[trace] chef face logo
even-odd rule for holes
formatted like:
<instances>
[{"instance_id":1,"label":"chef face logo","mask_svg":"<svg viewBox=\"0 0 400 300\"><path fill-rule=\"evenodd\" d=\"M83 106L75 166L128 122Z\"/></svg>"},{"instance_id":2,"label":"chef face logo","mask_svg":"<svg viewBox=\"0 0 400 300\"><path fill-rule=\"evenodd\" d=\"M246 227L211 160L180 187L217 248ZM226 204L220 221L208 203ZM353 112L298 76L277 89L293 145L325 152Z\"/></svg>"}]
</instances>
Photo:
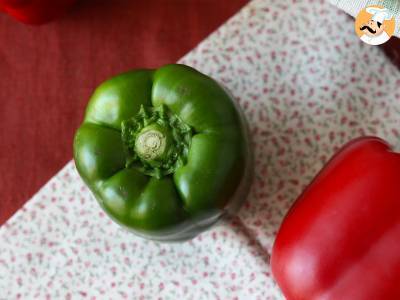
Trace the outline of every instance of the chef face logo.
<instances>
[{"instance_id":1,"label":"chef face logo","mask_svg":"<svg viewBox=\"0 0 400 300\"><path fill-rule=\"evenodd\" d=\"M393 14L387 9L381 6L369 6L361 11L357 17L355 23L355 29L357 34L362 41L370 45L379 45L384 43L388 41L394 32L395 26L395 20Z\"/></svg>"},{"instance_id":2,"label":"chef face logo","mask_svg":"<svg viewBox=\"0 0 400 300\"><path fill-rule=\"evenodd\" d=\"M362 32L363 30L365 35L372 37L379 36L384 30L386 26L379 22L371 20L369 20L368 23L364 24L360 29Z\"/></svg>"}]
</instances>

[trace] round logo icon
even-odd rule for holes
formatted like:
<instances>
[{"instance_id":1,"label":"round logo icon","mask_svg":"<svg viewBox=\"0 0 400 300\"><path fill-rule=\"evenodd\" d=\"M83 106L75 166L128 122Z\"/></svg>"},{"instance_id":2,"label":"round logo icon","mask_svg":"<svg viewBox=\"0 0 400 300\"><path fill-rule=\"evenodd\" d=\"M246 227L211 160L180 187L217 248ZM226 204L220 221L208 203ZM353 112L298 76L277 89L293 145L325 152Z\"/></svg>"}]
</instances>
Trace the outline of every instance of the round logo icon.
<instances>
[{"instance_id":1,"label":"round logo icon","mask_svg":"<svg viewBox=\"0 0 400 300\"><path fill-rule=\"evenodd\" d=\"M355 21L355 29L356 33L361 40L365 43L371 45L380 45L388 41L394 33L395 29L395 19L392 12L386 8L382 6L375 5L369 6L364 9L360 11Z\"/></svg>"}]
</instances>

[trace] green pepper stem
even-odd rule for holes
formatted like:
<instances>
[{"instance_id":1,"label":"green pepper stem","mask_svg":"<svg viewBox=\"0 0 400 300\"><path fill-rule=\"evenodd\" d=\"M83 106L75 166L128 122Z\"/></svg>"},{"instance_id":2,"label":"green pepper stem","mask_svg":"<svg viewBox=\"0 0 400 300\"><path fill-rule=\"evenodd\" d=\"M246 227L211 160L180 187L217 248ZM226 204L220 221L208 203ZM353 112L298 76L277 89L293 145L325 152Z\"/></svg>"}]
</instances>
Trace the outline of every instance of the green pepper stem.
<instances>
[{"instance_id":1,"label":"green pepper stem","mask_svg":"<svg viewBox=\"0 0 400 300\"><path fill-rule=\"evenodd\" d=\"M138 155L143 159L148 160L155 160L161 158L166 151L167 139L166 135L161 132L161 131L153 129L147 130L146 131L146 127L142 132L138 134L135 143L135 150Z\"/></svg>"},{"instance_id":2,"label":"green pepper stem","mask_svg":"<svg viewBox=\"0 0 400 300\"><path fill-rule=\"evenodd\" d=\"M122 131L122 139L124 143L127 154L126 167L134 167L146 174L158 178L173 173L175 169L186 163L187 154L192 135L190 126L186 125L176 116L169 111L166 107L162 106L154 108L146 108L142 106L136 117L123 121L121 125Z\"/></svg>"}]
</instances>

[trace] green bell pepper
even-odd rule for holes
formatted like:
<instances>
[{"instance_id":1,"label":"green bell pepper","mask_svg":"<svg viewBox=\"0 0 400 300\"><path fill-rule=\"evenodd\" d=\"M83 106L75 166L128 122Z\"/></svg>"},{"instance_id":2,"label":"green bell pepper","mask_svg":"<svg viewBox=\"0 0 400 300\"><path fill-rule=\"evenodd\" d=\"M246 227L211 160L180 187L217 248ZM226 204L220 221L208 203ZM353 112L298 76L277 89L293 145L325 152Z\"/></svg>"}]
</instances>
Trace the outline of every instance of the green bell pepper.
<instances>
[{"instance_id":1,"label":"green bell pepper","mask_svg":"<svg viewBox=\"0 0 400 300\"><path fill-rule=\"evenodd\" d=\"M77 170L101 206L114 221L143 237L163 241L185 240L193 237L213 224L230 208L245 198L249 183L249 147L245 125L229 94L214 80L190 67L182 65L167 65L157 70L138 70L125 73L105 81L95 91L88 104L83 123L77 131L74 140L74 156Z\"/></svg>"}]
</instances>

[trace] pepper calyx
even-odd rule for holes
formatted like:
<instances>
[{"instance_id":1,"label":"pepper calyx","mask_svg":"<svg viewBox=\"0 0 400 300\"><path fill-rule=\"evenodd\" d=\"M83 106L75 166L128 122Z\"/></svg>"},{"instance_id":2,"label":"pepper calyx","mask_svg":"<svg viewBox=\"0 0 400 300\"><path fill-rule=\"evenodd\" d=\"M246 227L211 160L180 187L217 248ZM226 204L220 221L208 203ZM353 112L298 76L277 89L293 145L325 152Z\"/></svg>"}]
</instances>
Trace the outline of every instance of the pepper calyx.
<instances>
[{"instance_id":1,"label":"pepper calyx","mask_svg":"<svg viewBox=\"0 0 400 300\"><path fill-rule=\"evenodd\" d=\"M143 104L135 117L122 121L121 130L122 139L127 156L126 163L126 168L135 168L147 175L161 178L172 173L178 168L186 163L192 136L192 131L191 127L183 122L179 117L174 114L163 105L156 107L144 107Z\"/></svg>"}]
</instances>

